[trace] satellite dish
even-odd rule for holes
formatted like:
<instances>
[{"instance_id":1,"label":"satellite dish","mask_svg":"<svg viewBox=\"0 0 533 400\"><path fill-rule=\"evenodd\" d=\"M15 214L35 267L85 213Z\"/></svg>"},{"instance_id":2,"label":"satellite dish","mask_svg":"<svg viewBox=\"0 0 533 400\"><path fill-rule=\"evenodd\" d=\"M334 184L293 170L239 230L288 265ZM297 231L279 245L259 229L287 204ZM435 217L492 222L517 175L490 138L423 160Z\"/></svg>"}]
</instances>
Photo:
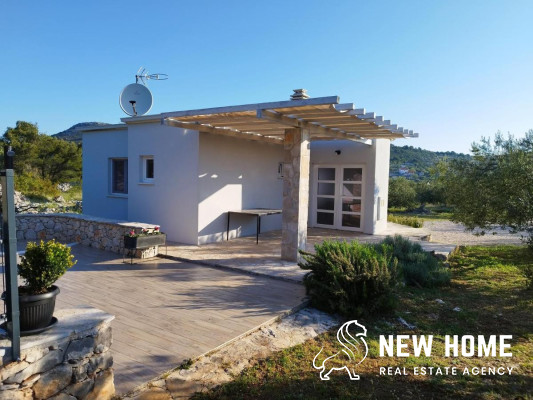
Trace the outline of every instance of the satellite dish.
<instances>
[{"instance_id":1,"label":"satellite dish","mask_svg":"<svg viewBox=\"0 0 533 400\"><path fill-rule=\"evenodd\" d=\"M152 106L153 101L151 92L147 87L141 84L136 83L127 85L122 91L119 98L119 102L120 106L125 113L131 116L140 116L149 112Z\"/></svg>"}]
</instances>

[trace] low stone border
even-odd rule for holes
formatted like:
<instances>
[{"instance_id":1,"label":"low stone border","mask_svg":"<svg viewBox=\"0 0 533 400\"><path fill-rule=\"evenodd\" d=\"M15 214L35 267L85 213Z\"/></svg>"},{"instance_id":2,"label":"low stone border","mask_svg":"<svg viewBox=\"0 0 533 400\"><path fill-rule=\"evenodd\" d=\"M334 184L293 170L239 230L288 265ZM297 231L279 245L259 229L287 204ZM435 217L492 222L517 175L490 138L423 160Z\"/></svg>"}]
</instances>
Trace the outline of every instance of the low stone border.
<instances>
[{"instance_id":1,"label":"low stone border","mask_svg":"<svg viewBox=\"0 0 533 400\"><path fill-rule=\"evenodd\" d=\"M323 333L340 324L340 320L328 314L312 308L305 308L297 312L271 324L264 326L244 337L195 360L188 369L175 369L138 388L132 393L122 396L122 400L161 400L188 399L196 392L206 391L216 386L231 381L245 368L252 366L256 360L265 358L277 351L300 344Z\"/></svg>"},{"instance_id":2,"label":"low stone border","mask_svg":"<svg viewBox=\"0 0 533 400\"><path fill-rule=\"evenodd\" d=\"M101 218L80 214L20 214L16 216L17 235L17 239L30 241L55 239L61 242L68 243L76 242L86 246L117 253L123 253L123 236L133 230L138 234L144 229L154 228L157 225L142 223L121 221Z\"/></svg>"},{"instance_id":3,"label":"low stone border","mask_svg":"<svg viewBox=\"0 0 533 400\"><path fill-rule=\"evenodd\" d=\"M109 349L112 343L111 323L113 316L91 307L78 307L80 308L58 310L55 314L59 321L56 326L41 334L21 338L21 361L10 362L10 340L0 340L0 354L1 358L0 373L0 400L52 399L73 400L79 399L92 400L104 400L111 399L115 392L113 380L113 359Z\"/></svg>"}]
</instances>

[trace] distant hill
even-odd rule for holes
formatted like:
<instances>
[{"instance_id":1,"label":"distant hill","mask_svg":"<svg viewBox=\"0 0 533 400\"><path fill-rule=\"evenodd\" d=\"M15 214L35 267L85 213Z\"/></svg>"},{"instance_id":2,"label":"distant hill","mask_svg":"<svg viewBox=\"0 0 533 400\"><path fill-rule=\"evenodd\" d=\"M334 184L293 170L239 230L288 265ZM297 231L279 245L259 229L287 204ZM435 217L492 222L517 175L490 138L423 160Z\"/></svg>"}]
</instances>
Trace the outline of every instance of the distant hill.
<instances>
[{"instance_id":1,"label":"distant hill","mask_svg":"<svg viewBox=\"0 0 533 400\"><path fill-rule=\"evenodd\" d=\"M409 179L417 180L425 178L429 176L429 169L439 161L445 158L449 159L460 158L470 158L470 155L451 151L447 152L435 152L411 146L399 146L391 145L390 168L389 176L403 176Z\"/></svg>"},{"instance_id":2,"label":"distant hill","mask_svg":"<svg viewBox=\"0 0 533 400\"><path fill-rule=\"evenodd\" d=\"M107 123L95 122L82 122L72 126L66 130L53 135L51 136L68 141L72 141L77 143L81 143L82 138L81 136L81 132L77 131L77 129L92 126L100 126L111 125Z\"/></svg>"}]
</instances>

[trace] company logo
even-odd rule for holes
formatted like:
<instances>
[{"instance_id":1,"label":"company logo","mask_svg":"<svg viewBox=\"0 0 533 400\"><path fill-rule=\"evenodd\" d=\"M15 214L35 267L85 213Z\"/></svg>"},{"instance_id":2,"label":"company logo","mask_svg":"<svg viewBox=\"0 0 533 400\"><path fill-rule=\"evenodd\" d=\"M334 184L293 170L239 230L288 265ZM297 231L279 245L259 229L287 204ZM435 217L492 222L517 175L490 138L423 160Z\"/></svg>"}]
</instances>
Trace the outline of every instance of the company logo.
<instances>
[{"instance_id":1,"label":"company logo","mask_svg":"<svg viewBox=\"0 0 533 400\"><path fill-rule=\"evenodd\" d=\"M345 370L351 380L359 380L360 376L356 372L355 368L365 360L368 354L368 346L364 338L367 334L367 329L355 319L343 324L337 331L337 337L338 345L335 353L326 358L326 354L319 357L325 348L323 346L313 360L313 367L320 371L320 380L330 380L329 376L332 372ZM512 340L512 335L493 335L487 336L475 335L445 335L443 339L444 349L439 345L440 355L450 359L460 357L474 357L481 358L490 357L502 359L508 357L512 357L510 340ZM506 365L495 366L493 362L486 366L470 366L458 367L454 361L450 366L436 366L424 365L411 367L391 366L379 366L379 375L506 375L511 375L515 367ZM419 357L423 355L427 358L432 357L433 335L379 335L379 357ZM317 363L317 359L323 359L322 363Z\"/></svg>"},{"instance_id":2,"label":"company logo","mask_svg":"<svg viewBox=\"0 0 533 400\"><path fill-rule=\"evenodd\" d=\"M322 348L313 360L313 368L320 370L320 380L330 380L329 375L335 370L337 371L346 370L351 380L359 380L360 376L355 371L355 367L364 361L368 352L368 346L363 336L366 337L367 331L365 327L357 322L357 320L352 320L343 324L337 331L338 351L334 354L324 359L321 364L317 367L316 360L323 350ZM343 361L344 366L340 367L332 367L332 360L339 360Z\"/></svg>"}]
</instances>

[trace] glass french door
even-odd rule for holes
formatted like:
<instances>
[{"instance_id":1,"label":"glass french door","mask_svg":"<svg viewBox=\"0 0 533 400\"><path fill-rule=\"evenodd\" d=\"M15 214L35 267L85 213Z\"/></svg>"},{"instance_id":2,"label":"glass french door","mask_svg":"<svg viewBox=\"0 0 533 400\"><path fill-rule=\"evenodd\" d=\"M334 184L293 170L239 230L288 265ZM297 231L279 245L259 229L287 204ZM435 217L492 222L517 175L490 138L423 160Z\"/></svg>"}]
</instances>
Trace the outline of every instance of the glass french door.
<instances>
[{"instance_id":1,"label":"glass french door","mask_svg":"<svg viewBox=\"0 0 533 400\"><path fill-rule=\"evenodd\" d=\"M315 169L315 182L314 225L318 227L358 231L362 229L362 217L363 179L363 167L357 166L317 166Z\"/></svg>"}]
</instances>

